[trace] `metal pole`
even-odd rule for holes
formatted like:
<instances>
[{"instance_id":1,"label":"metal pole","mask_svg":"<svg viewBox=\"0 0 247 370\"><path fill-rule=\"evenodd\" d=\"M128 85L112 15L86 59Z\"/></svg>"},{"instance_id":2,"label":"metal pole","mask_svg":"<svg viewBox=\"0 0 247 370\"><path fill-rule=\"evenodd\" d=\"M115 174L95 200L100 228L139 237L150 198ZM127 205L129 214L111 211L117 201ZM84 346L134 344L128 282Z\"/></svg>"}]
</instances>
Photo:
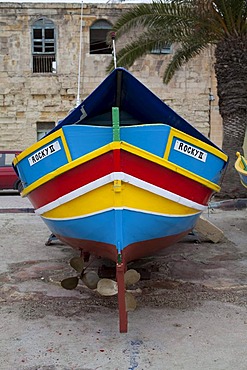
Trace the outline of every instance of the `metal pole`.
<instances>
[{"instance_id":1,"label":"metal pole","mask_svg":"<svg viewBox=\"0 0 247 370\"><path fill-rule=\"evenodd\" d=\"M115 32L112 32L111 36L112 36L113 53L114 67L116 70L117 66L116 52L115 41Z\"/></svg>"},{"instance_id":2,"label":"metal pole","mask_svg":"<svg viewBox=\"0 0 247 370\"><path fill-rule=\"evenodd\" d=\"M78 70L78 82L77 99L76 105L77 107L80 103L81 102L80 97L80 87L81 69L81 65L82 47L82 36L83 18L83 2L82 0L81 9L81 15L80 32L80 42L79 53Z\"/></svg>"}]
</instances>

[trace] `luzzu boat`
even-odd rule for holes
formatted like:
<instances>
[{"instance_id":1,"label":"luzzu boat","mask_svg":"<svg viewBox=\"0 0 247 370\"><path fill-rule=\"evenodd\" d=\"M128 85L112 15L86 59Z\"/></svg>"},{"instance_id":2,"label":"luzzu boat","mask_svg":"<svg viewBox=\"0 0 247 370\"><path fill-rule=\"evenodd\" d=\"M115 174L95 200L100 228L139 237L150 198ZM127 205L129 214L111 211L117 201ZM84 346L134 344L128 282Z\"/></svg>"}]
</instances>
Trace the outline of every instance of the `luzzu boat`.
<instances>
[{"instance_id":1,"label":"luzzu boat","mask_svg":"<svg viewBox=\"0 0 247 370\"><path fill-rule=\"evenodd\" d=\"M235 163L235 168L239 175L240 179L241 182L244 187L247 188L247 160L239 153L241 152L237 152L236 155L237 155L237 159Z\"/></svg>"},{"instance_id":2,"label":"luzzu boat","mask_svg":"<svg viewBox=\"0 0 247 370\"><path fill-rule=\"evenodd\" d=\"M52 233L60 240L77 249L110 259L116 263L116 274L118 289L120 332L127 332L127 316L124 295L124 274L128 262L156 252L178 241L193 229L200 214L205 210L212 195L220 190L221 178L227 163L227 157L219 148L176 113L124 68L116 68L87 98L42 139L20 154L14 161L14 166L23 184L22 196L27 196Z\"/></svg>"}]
</instances>

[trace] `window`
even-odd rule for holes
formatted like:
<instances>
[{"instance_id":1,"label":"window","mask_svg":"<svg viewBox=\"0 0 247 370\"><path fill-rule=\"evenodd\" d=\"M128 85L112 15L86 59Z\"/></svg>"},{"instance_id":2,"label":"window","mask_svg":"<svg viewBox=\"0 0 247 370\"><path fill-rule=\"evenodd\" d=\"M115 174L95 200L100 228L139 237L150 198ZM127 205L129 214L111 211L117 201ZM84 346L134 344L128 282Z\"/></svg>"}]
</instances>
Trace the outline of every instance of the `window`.
<instances>
[{"instance_id":1,"label":"window","mask_svg":"<svg viewBox=\"0 0 247 370\"><path fill-rule=\"evenodd\" d=\"M151 51L151 54L170 54L172 52L171 47L171 45L166 45L168 46L163 46L159 48L156 48Z\"/></svg>"},{"instance_id":2,"label":"window","mask_svg":"<svg viewBox=\"0 0 247 370\"><path fill-rule=\"evenodd\" d=\"M6 153L5 156L5 166L12 166L12 161L13 161L15 157L15 153Z\"/></svg>"},{"instance_id":3,"label":"window","mask_svg":"<svg viewBox=\"0 0 247 370\"><path fill-rule=\"evenodd\" d=\"M0 167L5 167L12 166L12 162L14 159L16 155L15 153L0 153Z\"/></svg>"},{"instance_id":4,"label":"window","mask_svg":"<svg viewBox=\"0 0 247 370\"><path fill-rule=\"evenodd\" d=\"M37 122L37 141L39 140L46 135L49 131L55 127L55 123L53 122Z\"/></svg>"},{"instance_id":5,"label":"window","mask_svg":"<svg viewBox=\"0 0 247 370\"><path fill-rule=\"evenodd\" d=\"M33 68L33 73L52 73L56 72L56 58L55 51L56 53L55 36L55 29L54 24L52 21L45 18L41 18L35 22L32 26L32 46Z\"/></svg>"},{"instance_id":6,"label":"window","mask_svg":"<svg viewBox=\"0 0 247 370\"><path fill-rule=\"evenodd\" d=\"M112 50L110 46L111 45L108 45L106 40L108 32L112 29L112 25L108 22L104 20L97 20L90 28L90 54L112 54Z\"/></svg>"}]
</instances>

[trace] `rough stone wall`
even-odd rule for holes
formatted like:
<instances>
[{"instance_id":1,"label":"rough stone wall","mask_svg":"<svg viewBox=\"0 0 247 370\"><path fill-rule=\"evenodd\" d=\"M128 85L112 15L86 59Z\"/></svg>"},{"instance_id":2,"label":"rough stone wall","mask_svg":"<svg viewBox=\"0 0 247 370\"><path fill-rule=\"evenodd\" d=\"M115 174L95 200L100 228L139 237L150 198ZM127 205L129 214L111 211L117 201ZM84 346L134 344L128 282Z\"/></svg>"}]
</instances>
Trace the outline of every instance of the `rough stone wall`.
<instances>
[{"instance_id":1,"label":"rough stone wall","mask_svg":"<svg viewBox=\"0 0 247 370\"><path fill-rule=\"evenodd\" d=\"M75 106L78 86L78 70L80 35L81 4L50 3L0 3L0 23L1 27L0 44L0 149L24 149L36 141L36 122L56 122L66 116L70 109ZM175 110L217 144L221 147L222 135L221 119L219 115L216 94L216 85L213 70L213 54L211 48L198 57L191 61L178 72L166 87L162 82L162 73L171 56L151 54L137 61L130 70L139 79L156 94ZM80 95L81 99L85 98L106 76L105 70L112 57L111 55L89 55L89 28L96 19L105 19L112 23L131 5L124 4L84 4L83 11L83 19L85 23L82 34L82 49ZM57 32L57 73L51 74L44 74L32 73L31 36L31 24L40 17L47 17L54 22ZM215 101L209 102L209 91L215 96ZM121 47L122 40L116 47Z\"/></svg>"}]
</instances>

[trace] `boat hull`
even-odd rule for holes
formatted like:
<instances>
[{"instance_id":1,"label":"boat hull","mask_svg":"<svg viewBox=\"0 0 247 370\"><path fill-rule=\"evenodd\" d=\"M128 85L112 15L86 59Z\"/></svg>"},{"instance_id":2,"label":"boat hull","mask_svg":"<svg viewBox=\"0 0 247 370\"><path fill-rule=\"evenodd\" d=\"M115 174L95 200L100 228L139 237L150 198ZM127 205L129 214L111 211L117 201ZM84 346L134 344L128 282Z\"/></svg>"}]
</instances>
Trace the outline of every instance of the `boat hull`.
<instances>
[{"instance_id":1,"label":"boat hull","mask_svg":"<svg viewBox=\"0 0 247 370\"><path fill-rule=\"evenodd\" d=\"M239 175L240 180L242 184L246 189L247 187L247 162L245 158L238 152L235 154L237 155L237 159L235 163L235 168Z\"/></svg>"},{"instance_id":2,"label":"boat hull","mask_svg":"<svg viewBox=\"0 0 247 370\"><path fill-rule=\"evenodd\" d=\"M124 274L129 262L154 253L177 242L193 229L201 213L205 210L212 195L220 190L220 182L227 163L227 156L214 144L169 107L124 69L117 68L76 108L45 137L20 154L13 163L24 188L21 196L27 196L40 216L54 235L72 247L116 262L116 275L118 290L120 332L127 332L127 321Z\"/></svg>"},{"instance_id":3,"label":"boat hull","mask_svg":"<svg viewBox=\"0 0 247 370\"><path fill-rule=\"evenodd\" d=\"M73 247L100 256L108 258L117 262L117 257L120 252L125 258L126 262L154 253L177 241L191 230L194 226L198 217L199 213L195 213L191 215L180 216L171 214L169 215L154 214L127 209L123 210L112 209L106 212L95 214L81 218L61 219L53 219L42 217L50 230L62 240ZM83 240L80 235L84 235Z\"/></svg>"},{"instance_id":4,"label":"boat hull","mask_svg":"<svg viewBox=\"0 0 247 370\"><path fill-rule=\"evenodd\" d=\"M148 240L145 240L141 242L137 242L129 245L124 249L122 256L123 261L126 263L148 256L153 255L161 250L165 249L165 248L175 244L189 233L191 229L189 229L181 233L174 235L165 236L165 237ZM73 248L77 250L81 250L84 252L88 252L93 255L106 258L116 263L118 262L118 256L117 251L114 245L105 243L73 238L57 234L57 237L64 243L69 245Z\"/></svg>"},{"instance_id":5,"label":"boat hull","mask_svg":"<svg viewBox=\"0 0 247 370\"><path fill-rule=\"evenodd\" d=\"M77 126L62 128L38 143L21 155L16 165L26 185L23 192L29 199L52 233L65 242L75 248L117 261L118 255L122 255L127 261L153 253L175 242L193 229L199 216L206 208L213 193L219 189L220 174L224 166L224 155L207 144L199 143L192 138L166 125L157 124L122 128L121 135L126 141L111 142L112 128ZM186 150L178 150L178 145Z\"/></svg>"}]
</instances>

